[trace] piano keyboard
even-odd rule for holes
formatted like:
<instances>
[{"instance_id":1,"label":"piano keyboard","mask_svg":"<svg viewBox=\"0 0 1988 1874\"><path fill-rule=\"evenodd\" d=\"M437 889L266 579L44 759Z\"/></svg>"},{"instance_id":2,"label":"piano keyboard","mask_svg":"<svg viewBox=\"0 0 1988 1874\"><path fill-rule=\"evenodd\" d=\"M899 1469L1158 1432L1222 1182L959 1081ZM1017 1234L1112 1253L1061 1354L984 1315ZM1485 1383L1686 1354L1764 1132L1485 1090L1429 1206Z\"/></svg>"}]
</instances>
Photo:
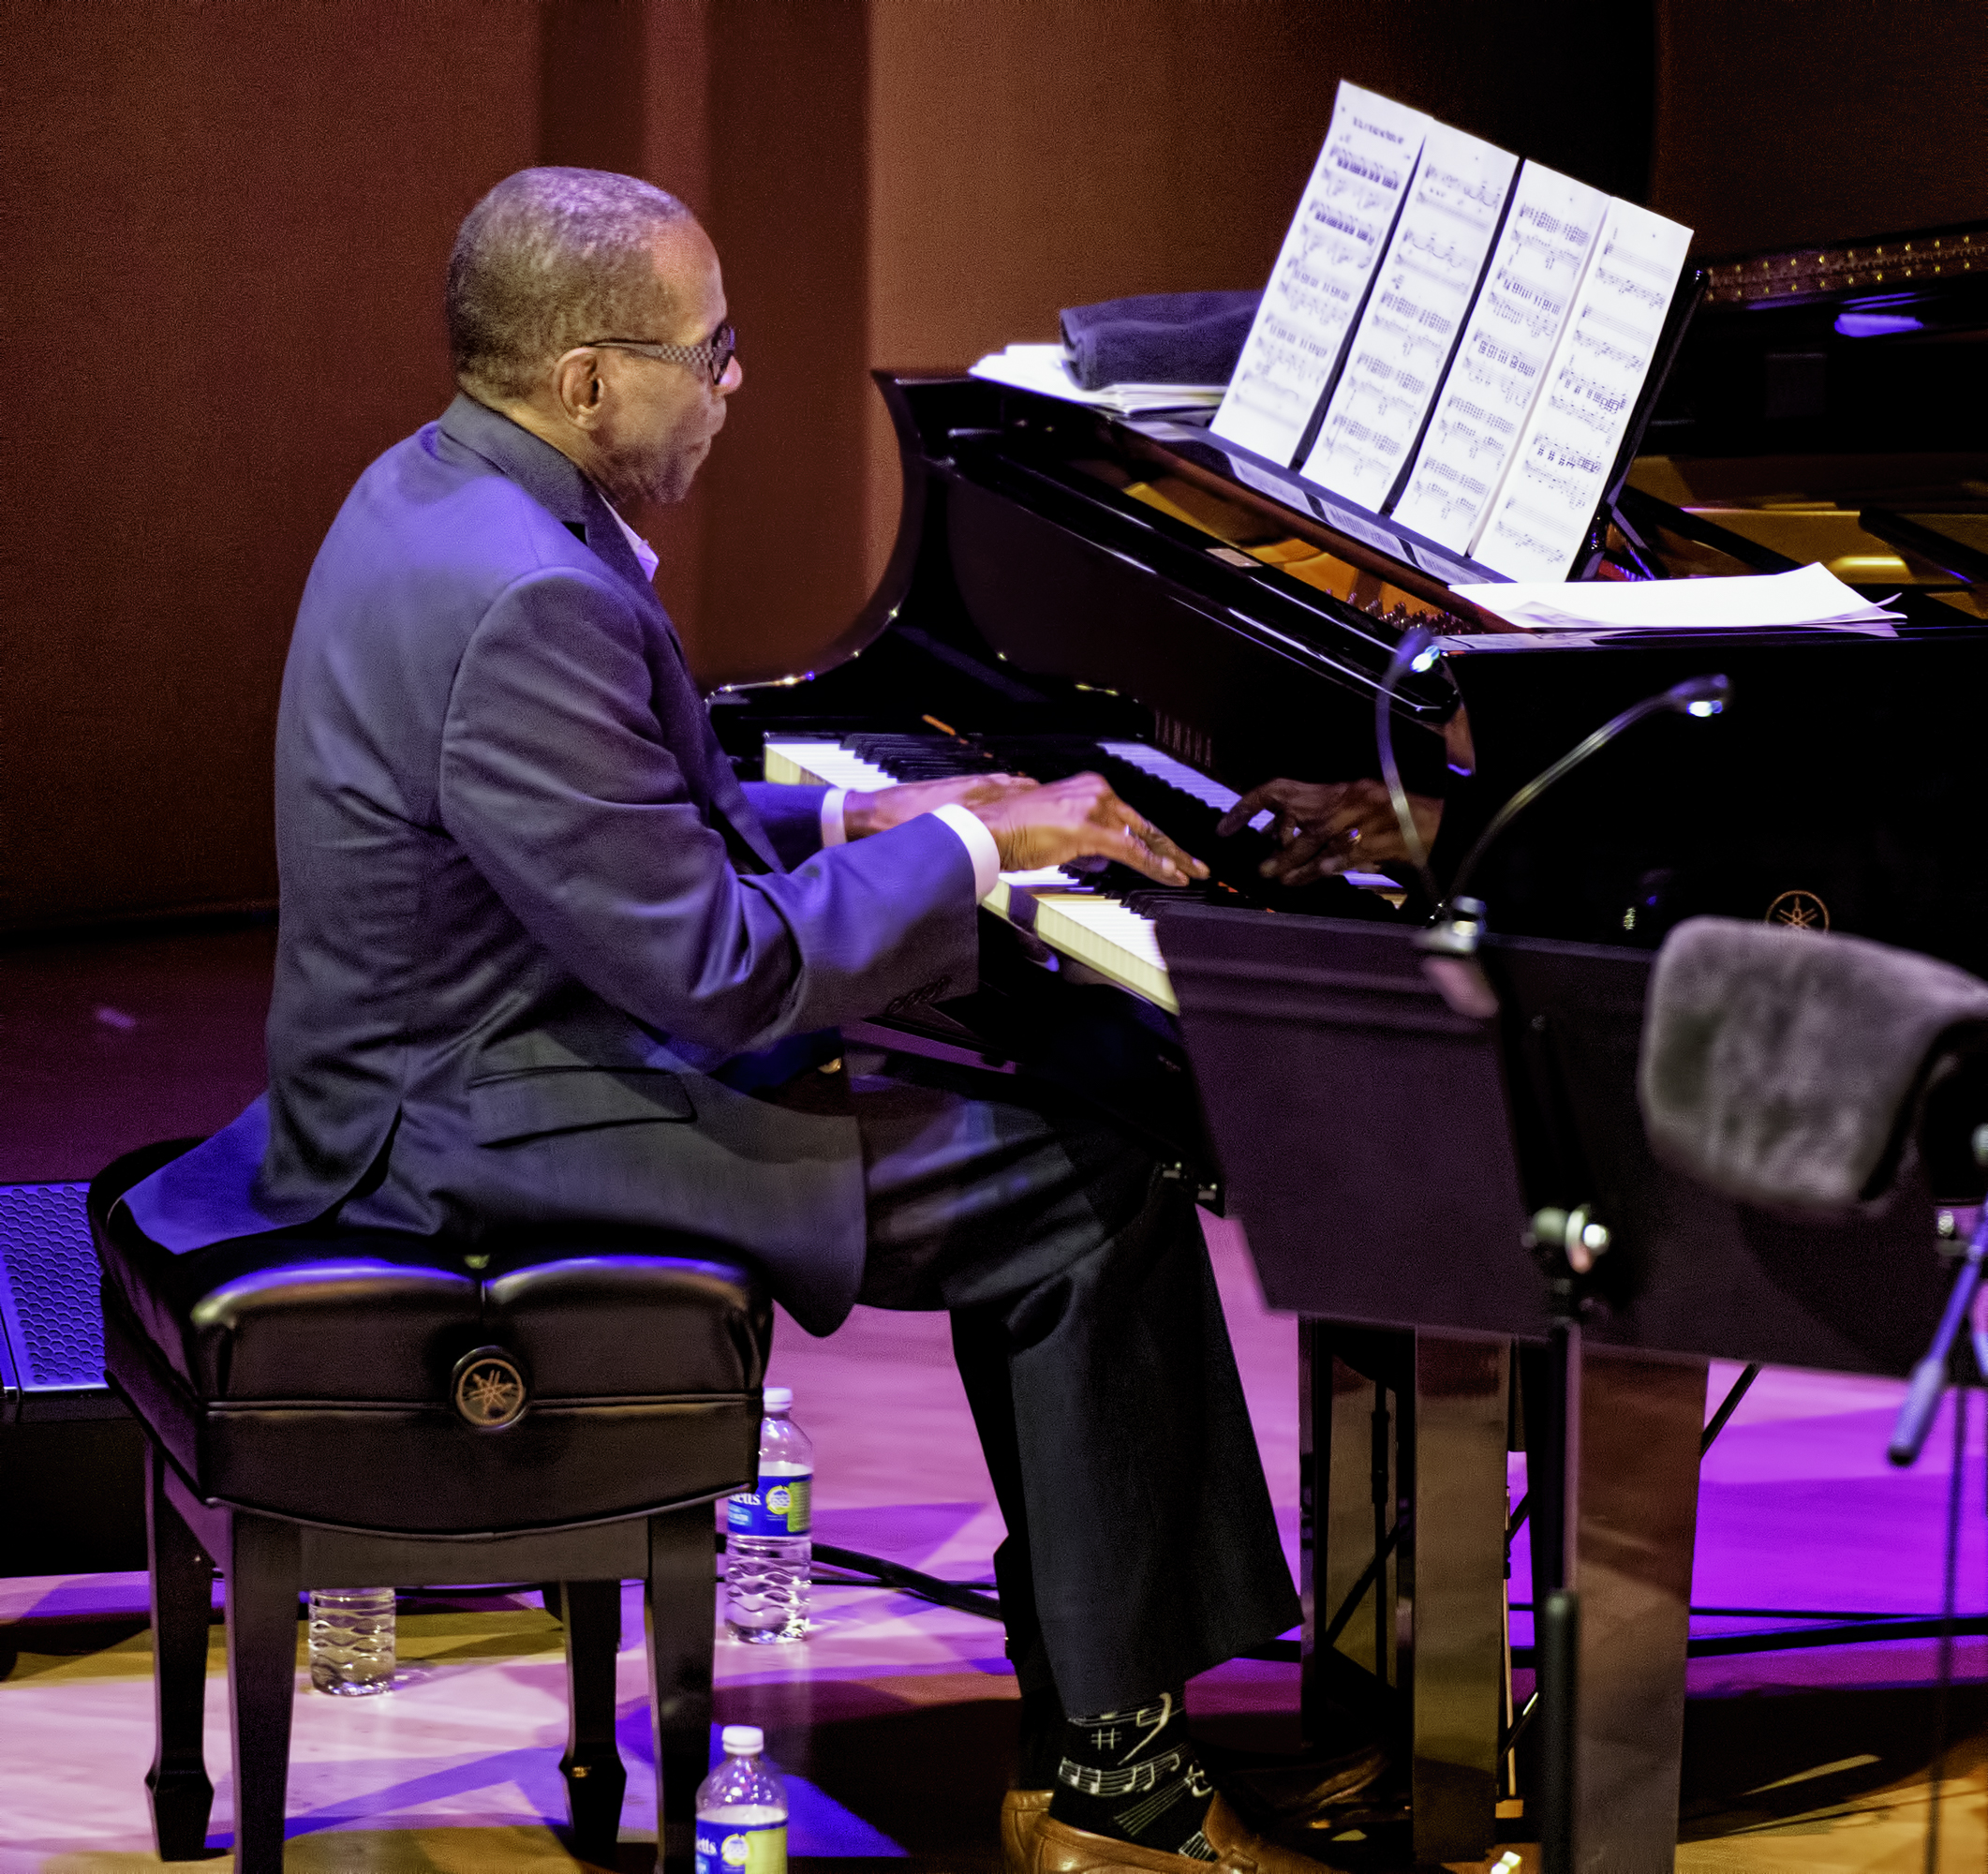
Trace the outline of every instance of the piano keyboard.
<instances>
[{"instance_id":1,"label":"piano keyboard","mask_svg":"<svg viewBox=\"0 0 1988 1874\"><path fill-rule=\"evenodd\" d=\"M1153 920L1058 867L1003 873L983 902L989 911L1036 936L1043 944L1171 1013L1179 1008L1156 938ZM847 748L824 739L769 738L764 743L764 774L769 781L876 791L904 779ZM1132 740L1096 743L1099 752L1130 766L1218 814L1226 813L1239 799L1236 793L1154 747ZM1395 882L1382 874L1353 873L1348 882L1371 889L1394 891ZM1260 833L1274 823L1275 815L1267 811L1254 815L1249 825Z\"/></svg>"}]
</instances>

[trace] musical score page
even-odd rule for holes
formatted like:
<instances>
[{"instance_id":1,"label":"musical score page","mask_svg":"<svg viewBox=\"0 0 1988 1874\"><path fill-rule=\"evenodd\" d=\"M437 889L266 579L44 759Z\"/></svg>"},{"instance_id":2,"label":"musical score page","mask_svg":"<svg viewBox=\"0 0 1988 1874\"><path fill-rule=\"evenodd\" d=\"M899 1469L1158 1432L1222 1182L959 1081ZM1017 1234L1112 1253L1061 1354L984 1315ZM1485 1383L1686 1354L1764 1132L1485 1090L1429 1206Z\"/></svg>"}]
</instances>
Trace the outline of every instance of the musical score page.
<instances>
[{"instance_id":1,"label":"musical score page","mask_svg":"<svg viewBox=\"0 0 1988 1874\"><path fill-rule=\"evenodd\" d=\"M1599 237L1504 480L1470 553L1480 564L1516 580L1566 579L1580 551L1655 352L1690 242L1691 230L1617 198L1610 201Z\"/></svg>"},{"instance_id":2,"label":"musical score page","mask_svg":"<svg viewBox=\"0 0 1988 1874\"><path fill-rule=\"evenodd\" d=\"M1342 81L1325 143L1283 246L1226 394L1210 427L1215 434L1281 464L1292 462L1340 357L1378 258L1384 249L1430 126L1426 115Z\"/></svg>"},{"instance_id":3,"label":"musical score page","mask_svg":"<svg viewBox=\"0 0 1988 1874\"><path fill-rule=\"evenodd\" d=\"M1302 471L1308 480L1377 513L1399 479L1447 366L1480 278L1518 164L1518 157L1446 125L1431 125L1416 173L1349 349L1345 364Z\"/></svg>"},{"instance_id":4,"label":"musical score page","mask_svg":"<svg viewBox=\"0 0 1988 1874\"><path fill-rule=\"evenodd\" d=\"M1467 551L1504 476L1565 324L1567 312L1582 279L1610 200L1605 193L1529 161L1521 169L1502 231L1394 518L1432 541L1455 552Z\"/></svg>"}]
</instances>

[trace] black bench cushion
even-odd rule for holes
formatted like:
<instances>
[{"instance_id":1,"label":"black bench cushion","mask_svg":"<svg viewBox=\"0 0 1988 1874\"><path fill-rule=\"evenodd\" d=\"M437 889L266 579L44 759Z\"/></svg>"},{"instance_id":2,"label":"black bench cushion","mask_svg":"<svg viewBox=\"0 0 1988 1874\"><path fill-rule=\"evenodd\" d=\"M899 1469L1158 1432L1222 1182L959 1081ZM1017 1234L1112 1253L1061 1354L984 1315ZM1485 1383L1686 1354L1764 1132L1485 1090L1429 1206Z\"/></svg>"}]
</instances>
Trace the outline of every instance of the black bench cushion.
<instances>
[{"instance_id":1,"label":"black bench cushion","mask_svg":"<svg viewBox=\"0 0 1988 1874\"><path fill-rule=\"evenodd\" d=\"M770 1337L770 1307L748 1269L714 1246L653 1233L577 1228L472 1242L317 1227L237 1239L177 1256L146 1239L117 1197L190 1140L122 1157L92 1183L89 1213L103 1272L107 1372L201 1495L309 1521L427 1534L555 1526L635 1513L749 1486L754 1472L759 1389ZM461 1356L484 1346L503 1348L526 1377L530 1402L518 1422L496 1431L470 1427L451 1406L452 1376Z\"/></svg>"}]
</instances>

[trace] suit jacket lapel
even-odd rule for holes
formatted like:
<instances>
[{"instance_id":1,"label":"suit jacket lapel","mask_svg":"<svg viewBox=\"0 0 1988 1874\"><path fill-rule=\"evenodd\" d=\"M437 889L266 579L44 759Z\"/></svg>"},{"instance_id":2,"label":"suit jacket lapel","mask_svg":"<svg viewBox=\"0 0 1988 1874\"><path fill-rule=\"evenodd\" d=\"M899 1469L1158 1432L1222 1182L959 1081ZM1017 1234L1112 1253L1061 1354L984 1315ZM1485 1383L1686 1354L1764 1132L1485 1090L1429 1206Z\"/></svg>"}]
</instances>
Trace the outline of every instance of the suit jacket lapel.
<instances>
[{"instance_id":1,"label":"suit jacket lapel","mask_svg":"<svg viewBox=\"0 0 1988 1874\"><path fill-rule=\"evenodd\" d=\"M439 422L444 433L514 482L571 530L660 614L662 608L602 496L569 457L506 417L463 394L457 395Z\"/></svg>"},{"instance_id":2,"label":"suit jacket lapel","mask_svg":"<svg viewBox=\"0 0 1988 1874\"><path fill-rule=\"evenodd\" d=\"M506 417L465 394L458 394L439 422L442 432L514 482L571 531L631 588L671 644L686 684L696 693L679 637L603 497L570 458ZM760 862L747 870L785 870L737 782L728 758L711 743L705 781L705 807L735 858L749 856Z\"/></svg>"}]
</instances>

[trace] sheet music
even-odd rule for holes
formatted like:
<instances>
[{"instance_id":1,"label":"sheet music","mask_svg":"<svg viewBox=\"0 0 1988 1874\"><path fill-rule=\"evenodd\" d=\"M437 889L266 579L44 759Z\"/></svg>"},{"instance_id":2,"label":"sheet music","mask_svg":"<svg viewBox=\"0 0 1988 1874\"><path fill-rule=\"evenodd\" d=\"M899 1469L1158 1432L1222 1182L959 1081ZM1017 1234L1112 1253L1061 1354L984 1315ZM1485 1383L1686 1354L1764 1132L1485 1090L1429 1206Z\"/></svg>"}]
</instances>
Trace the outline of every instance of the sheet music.
<instances>
[{"instance_id":1,"label":"sheet music","mask_svg":"<svg viewBox=\"0 0 1988 1874\"><path fill-rule=\"evenodd\" d=\"M1611 201L1557 349L1471 555L1479 563L1514 579L1566 579L1581 548L1654 353L1690 242L1691 231L1619 198Z\"/></svg>"},{"instance_id":2,"label":"sheet music","mask_svg":"<svg viewBox=\"0 0 1988 1874\"><path fill-rule=\"evenodd\" d=\"M1405 489L1392 514L1403 525L1454 552L1467 552L1496 491L1549 366L1610 201L1602 192L1531 161L1521 171L1502 232Z\"/></svg>"},{"instance_id":3,"label":"sheet music","mask_svg":"<svg viewBox=\"0 0 1988 1874\"><path fill-rule=\"evenodd\" d=\"M1241 456L1224 454L1238 480L1302 513L1309 505L1307 492L1301 483L1291 473L1271 471Z\"/></svg>"},{"instance_id":4,"label":"sheet music","mask_svg":"<svg viewBox=\"0 0 1988 1874\"><path fill-rule=\"evenodd\" d=\"M1478 606L1530 630L1590 632L1595 630L1740 631L1878 624L1901 619L1905 615L1868 600L1818 563L1783 573L1648 581L1522 582L1457 585L1451 589Z\"/></svg>"},{"instance_id":5,"label":"sheet music","mask_svg":"<svg viewBox=\"0 0 1988 1874\"><path fill-rule=\"evenodd\" d=\"M1343 509L1290 475L1271 472L1233 454L1226 458L1239 480L1301 512L1308 509L1330 526L1387 554L1399 554L1402 544L1392 533L1369 516Z\"/></svg>"},{"instance_id":6,"label":"sheet music","mask_svg":"<svg viewBox=\"0 0 1988 1874\"><path fill-rule=\"evenodd\" d=\"M1400 557L1401 543L1391 532L1371 517L1355 511L1349 511L1313 491L1309 497L1310 505L1322 520L1342 532L1392 557Z\"/></svg>"},{"instance_id":7,"label":"sheet music","mask_svg":"<svg viewBox=\"0 0 1988 1874\"><path fill-rule=\"evenodd\" d=\"M1413 182L1349 349L1347 362L1302 471L1307 479L1378 513L1400 476L1444 377L1480 278L1518 164L1518 157L1446 125L1432 124Z\"/></svg>"},{"instance_id":8,"label":"sheet music","mask_svg":"<svg viewBox=\"0 0 1988 1874\"><path fill-rule=\"evenodd\" d=\"M1430 124L1425 115L1343 81L1325 143L1283 244L1226 394L1210 427L1215 433L1280 463L1290 463L1331 376L1419 155Z\"/></svg>"}]
</instances>

